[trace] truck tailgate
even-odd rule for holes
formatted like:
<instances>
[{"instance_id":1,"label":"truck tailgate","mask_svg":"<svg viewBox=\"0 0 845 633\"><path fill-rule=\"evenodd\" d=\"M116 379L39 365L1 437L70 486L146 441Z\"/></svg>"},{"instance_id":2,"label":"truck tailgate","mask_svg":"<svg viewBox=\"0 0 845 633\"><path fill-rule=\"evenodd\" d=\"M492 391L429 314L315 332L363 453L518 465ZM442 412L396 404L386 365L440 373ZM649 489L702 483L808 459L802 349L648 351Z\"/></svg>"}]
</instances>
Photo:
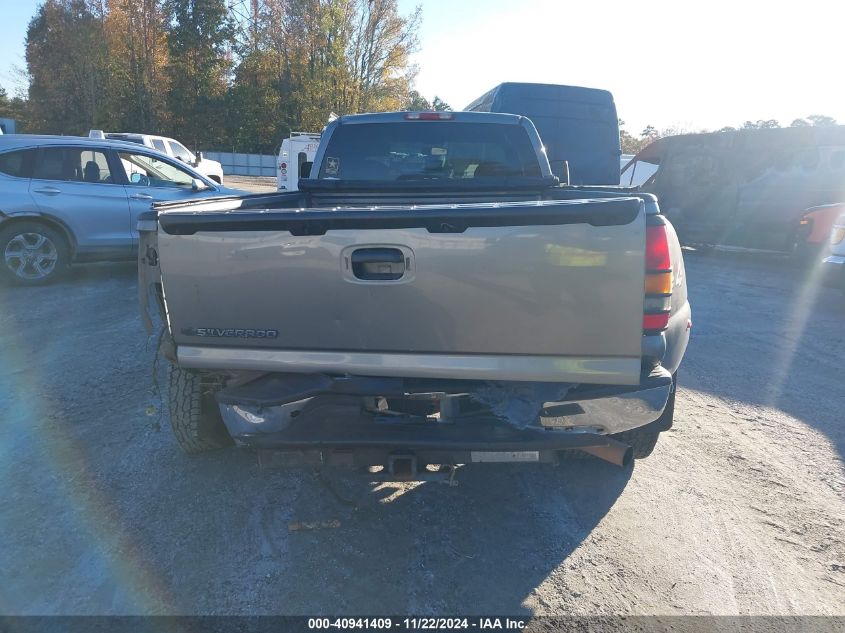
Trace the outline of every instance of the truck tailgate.
<instances>
[{"instance_id":1,"label":"truck tailgate","mask_svg":"<svg viewBox=\"0 0 845 633\"><path fill-rule=\"evenodd\" d=\"M158 249L167 313L181 365L192 367L456 378L634 384L639 380L642 331L645 231L645 211L637 197L605 200L556 201L329 210L325 209L213 212L159 211Z\"/></svg>"}]
</instances>

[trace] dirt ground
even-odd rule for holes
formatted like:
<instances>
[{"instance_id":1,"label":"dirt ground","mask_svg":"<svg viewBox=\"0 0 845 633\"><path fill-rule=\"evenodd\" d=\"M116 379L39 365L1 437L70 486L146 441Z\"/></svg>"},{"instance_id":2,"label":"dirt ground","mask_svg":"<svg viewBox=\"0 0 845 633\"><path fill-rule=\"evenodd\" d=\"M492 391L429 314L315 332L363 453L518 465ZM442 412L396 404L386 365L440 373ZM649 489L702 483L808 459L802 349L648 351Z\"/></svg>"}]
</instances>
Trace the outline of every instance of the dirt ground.
<instances>
[{"instance_id":1,"label":"dirt ground","mask_svg":"<svg viewBox=\"0 0 845 633\"><path fill-rule=\"evenodd\" d=\"M681 374L674 428L663 435L652 457L624 470L596 460L571 461L559 467L484 464L462 468L455 489L439 484L370 484L361 476L259 467L255 454L237 449L193 458L182 453L171 436L162 398L153 387L166 376L139 321L134 264L76 266L63 282L43 288L0 288L0 581L0 614L594 614L845 614L845 429L844 295L818 289L813 274L782 258L716 253L709 256L686 254L694 322L693 337ZM291 530L296 522L317 522L317 529Z\"/></svg>"}]
</instances>

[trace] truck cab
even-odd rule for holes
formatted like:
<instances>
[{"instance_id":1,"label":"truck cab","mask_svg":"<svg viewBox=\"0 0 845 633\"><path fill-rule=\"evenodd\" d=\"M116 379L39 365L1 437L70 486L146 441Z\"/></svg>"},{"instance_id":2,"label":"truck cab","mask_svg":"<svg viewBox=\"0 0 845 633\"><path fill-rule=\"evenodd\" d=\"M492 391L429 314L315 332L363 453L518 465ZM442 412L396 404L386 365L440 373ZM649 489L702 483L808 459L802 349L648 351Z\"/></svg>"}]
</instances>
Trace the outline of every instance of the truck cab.
<instances>
[{"instance_id":1,"label":"truck cab","mask_svg":"<svg viewBox=\"0 0 845 633\"><path fill-rule=\"evenodd\" d=\"M115 140L140 144L160 152L172 158L182 161L200 173L218 184L222 184L223 174L222 166L219 162L204 157L201 152L193 153L177 140L161 136L137 133L130 133L104 132L100 130L91 130L88 138Z\"/></svg>"}]
</instances>

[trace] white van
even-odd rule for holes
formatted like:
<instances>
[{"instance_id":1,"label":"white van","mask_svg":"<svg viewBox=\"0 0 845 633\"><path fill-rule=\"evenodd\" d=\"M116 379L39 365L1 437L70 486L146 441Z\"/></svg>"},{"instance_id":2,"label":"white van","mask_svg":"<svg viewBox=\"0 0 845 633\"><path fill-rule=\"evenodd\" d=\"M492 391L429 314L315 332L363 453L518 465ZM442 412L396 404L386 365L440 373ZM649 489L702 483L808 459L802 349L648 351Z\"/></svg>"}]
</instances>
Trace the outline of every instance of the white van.
<instances>
[{"instance_id":1,"label":"white van","mask_svg":"<svg viewBox=\"0 0 845 633\"><path fill-rule=\"evenodd\" d=\"M179 160L189 165L201 174L222 185L223 172L222 165L217 161L204 158L201 152L195 155L183 145L174 139L153 135L134 133L106 133L101 130L91 130L88 138L115 140L137 143L153 149Z\"/></svg>"},{"instance_id":2,"label":"white van","mask_svg":"<svg viewBox=\"0 0 845 633\"><path fill-rule=\"evenodd\" d=\"M278 157L277 172L277 189L287 191L298 191L298 182L301 175L302 164L306 162L313 162L320 140L320 133L292 132L290 137L282 141Z\"/></svg>"}]
</instances>

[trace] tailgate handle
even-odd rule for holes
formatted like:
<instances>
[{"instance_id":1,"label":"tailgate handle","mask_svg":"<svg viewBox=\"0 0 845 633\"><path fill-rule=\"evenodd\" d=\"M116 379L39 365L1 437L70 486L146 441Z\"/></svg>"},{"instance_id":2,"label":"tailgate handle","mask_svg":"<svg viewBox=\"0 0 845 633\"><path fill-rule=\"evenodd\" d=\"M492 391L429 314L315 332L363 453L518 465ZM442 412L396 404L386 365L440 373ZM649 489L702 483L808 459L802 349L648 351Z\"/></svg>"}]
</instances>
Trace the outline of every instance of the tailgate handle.
<instances>
[{"instance_id":1,"label":"tailgate handle","mask_svg":"<svg viewBox=\"0 0 845 633\"><path fill-rule=\"evenodd\" d=\"M361 248L354 251L351 256L352 271L355 278L362 280L383 280L387 281L400 279L406 272L406 264L403 252L399 248L379 247Z\"/></svg>"}]
</instances>

